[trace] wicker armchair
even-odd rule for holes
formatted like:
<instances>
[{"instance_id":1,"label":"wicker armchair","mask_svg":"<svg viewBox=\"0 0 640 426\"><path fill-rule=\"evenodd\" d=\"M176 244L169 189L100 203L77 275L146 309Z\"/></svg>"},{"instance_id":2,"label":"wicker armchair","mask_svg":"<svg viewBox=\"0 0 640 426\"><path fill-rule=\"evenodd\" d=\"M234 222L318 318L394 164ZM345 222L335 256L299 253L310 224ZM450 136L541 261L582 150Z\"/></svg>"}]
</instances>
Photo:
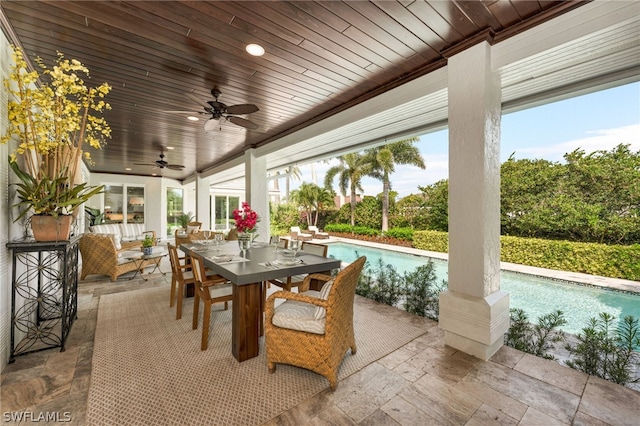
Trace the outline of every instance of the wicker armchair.
<instances>
[{"instance_id":1,"label":"wicker armchair","mask_svg":"<svg viewBox=\"0 0 640 426\"><path fill-rule=\"evenodd\" d=\"M179 229L175 230L174 236L175 240L175 245L179 248L180 244L188 244L192 242L192 237L194 233L198 233L203 223L200 222L193 221L188 223L186 229Z\"/></svg>"},{"instance_id":2,"label":"wicker armchair","mask_svg":"<svg viewBox=\"0 0 640 426\"><path fill-rule=\"evenodd\" d=\"M265 329L266 352L268 369L271 373L275 372L277 363L287 364L308 369L326 377L332 390L337 389L337 372L346 352L350 348L352 355L356 353L356 345L353 324L353 309L355 289L366 259L364 255L349 265L335 277L319 274L310 274L305 280L317 279L327 282L333 280L333 284L329 286L325 284L321 292L313 291L294 293L286 291L275 292L267 299ZM275 302L278 298L287 300L275 309Z\"/></svg>"},{"instance_id":3,"label":"wicker armchair","mask_svg":"<svg viewBox=\"0 0 640 426\"><path fill-rule=\"evenodd\" d=\"M102 234L84 233L80 239L79 243L79 247L82 259L82 266L81 279L84 280L89 274L108 275L113 283L119 275L136 270L136 264L125 257L119 254L116 248L113 236L109 234ZM142 267L150 266L154 264L152 260L142 262Z\"/></svg>"}]
</instances>

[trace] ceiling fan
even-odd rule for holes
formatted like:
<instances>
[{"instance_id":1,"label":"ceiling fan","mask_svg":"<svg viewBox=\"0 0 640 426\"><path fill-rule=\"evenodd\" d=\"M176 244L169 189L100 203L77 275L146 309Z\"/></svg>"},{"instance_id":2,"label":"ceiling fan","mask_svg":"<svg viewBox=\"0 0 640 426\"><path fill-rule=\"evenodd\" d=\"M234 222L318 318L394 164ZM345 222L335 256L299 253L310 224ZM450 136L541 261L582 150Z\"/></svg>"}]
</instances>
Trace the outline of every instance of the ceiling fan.
<instances>
[{"instance_id":1,"label":"ceiling fan","mask_svg":"<svg viewBox=\"0 0 640 426\"><path fill-rule=\"evenodd\" d=\"M213 130L222 118L236 125L253 130L258 128L257 124L245 118L237 116L252 113L259 111L259 108L253 104L247 104L227 105L218 101L218 97L222 94L218 88L212 88L211 93L215 100L207 101L203 111L196 112L186 111L167 111L170 112L185 113L203 115L209 117L203 128L207 131ZM189 96L197 102L201 101L191 96Z\"/></svg>"},{"instance_id":2,"label":"ceiling fan","mask_svg":"<svg viewBox=\"0 0 640 426\"><path fill-rule=\"evenodd\" d=\"M152 163L134 163L135 165L150 166L161 169L180 170L184 169L185 165L178 165L170 164L166 161L164 160L165 156L162 152L161 152L159 156L161 158Z\"/></svg>"}]
</instances>

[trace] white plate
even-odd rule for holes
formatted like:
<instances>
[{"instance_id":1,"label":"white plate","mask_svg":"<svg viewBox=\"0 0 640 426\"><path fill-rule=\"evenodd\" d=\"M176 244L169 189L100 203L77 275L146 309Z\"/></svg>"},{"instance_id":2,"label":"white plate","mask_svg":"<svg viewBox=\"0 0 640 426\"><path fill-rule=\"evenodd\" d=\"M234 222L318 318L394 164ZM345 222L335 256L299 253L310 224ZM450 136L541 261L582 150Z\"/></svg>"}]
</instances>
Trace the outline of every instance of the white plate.
<instances>
[{"instance_id":1,"label":"white plate","mask_svg":"<svg viewBox=\"0 0 640 426\"><path fill-rule=\"evenodd\" d=\"M222 262L227 262L231 261L234 257L233 255L222 255L220 256L216 256L212 257L212 260L217 263Z\"/></svg>"},{"instance_id":2,"label":"white plate","mask_svg":"<svg viewBox=\"0 0 640 426\"><path fill-rule=\"evenodd\" d=\"M273 262L273 263L278 264L284 266L291 266L300 263L299 259L289 258L291 259L288 258L284 259L279 259Z\"/></svg>"}]
</instances>

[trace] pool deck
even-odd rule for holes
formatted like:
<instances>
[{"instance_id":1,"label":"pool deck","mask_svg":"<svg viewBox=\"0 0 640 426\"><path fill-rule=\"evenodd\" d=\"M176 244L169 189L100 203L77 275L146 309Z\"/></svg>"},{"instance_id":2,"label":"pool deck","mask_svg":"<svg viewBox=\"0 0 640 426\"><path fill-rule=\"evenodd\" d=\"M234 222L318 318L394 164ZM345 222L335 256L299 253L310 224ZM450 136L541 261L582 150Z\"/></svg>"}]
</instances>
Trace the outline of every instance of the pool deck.
<instances>
[{"instance_id":1,"label":"pool deck","mask_svg":"<svg viewBox=\"0 0 640 426\"><path fill-rule=\"evenodd\" d=\"M526 274L589 285L640 294L640 282L622 279L611 278L575 272L554 270L506 262L501 262L501 270ZM319 240L313 242L343 242L393 251L445 260L448 260L448 254L386 244L331 236L331 239Z\"/></svg>"}]
</instances>

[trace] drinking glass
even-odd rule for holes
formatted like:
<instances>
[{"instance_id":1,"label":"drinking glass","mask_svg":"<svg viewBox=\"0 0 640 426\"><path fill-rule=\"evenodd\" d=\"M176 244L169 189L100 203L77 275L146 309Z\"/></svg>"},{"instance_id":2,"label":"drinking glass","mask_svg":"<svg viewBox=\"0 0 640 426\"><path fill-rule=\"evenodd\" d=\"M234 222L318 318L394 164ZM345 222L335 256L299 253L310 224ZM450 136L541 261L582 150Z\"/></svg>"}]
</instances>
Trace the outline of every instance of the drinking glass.
<instances>
[{"instance_id":1,"label":"drinking glass","mask_svg":"<svg viewBox=\"0 0 640 426\"><path fill-rule=\"evenodd\" d=\"M202 232L205 238L205 244L208 244L210 236L211 236L211 232L210 230L206 230Z\"/></svg>"},{"instance_id":2,"label":"drinking glass","mask_svg":"<svg viewBox=\"0 0 640 426\"><path fill-rule=\"evenodd\" d=\"M294 259L297 254L297 253L300 248L300 242L298 239L294 239L292 238L289 243L288 246L288 248L294 251Z\"/></svg>"},{"instance_id":3,"label":"drinking glass","mask_svg":"<svg viewBox=\"0 0 640 426\"><path fill-rule=\"evenodd\" d=\"M223 242L224 236L222 233L215 233L214 235L214 239L216 246L216 251L219 251L220 249L219 245L222 240Z\"/></svg>"},{"instance_id":4,"label":"drinking glass","mask_svg":"<svg viewBox=\"0 0 640 426\"><path fill-rule=\"evenodd\" d=\"M277 235L275 235L271 237L271 241L274 247L274 252L277 252L280 239L281 238Z\"/></svg>"},{"instance_id":5,"label":"drinking glass","mask_svg":"<svg viewBox=\"0 0 640 426\"><path fill-rule=\"evenodd\" d=\"M243 259L244 258L246 257L245 254L247 250L251 247L251 239L239 239L239 244Z\"/></svg>"}]
</instances>

